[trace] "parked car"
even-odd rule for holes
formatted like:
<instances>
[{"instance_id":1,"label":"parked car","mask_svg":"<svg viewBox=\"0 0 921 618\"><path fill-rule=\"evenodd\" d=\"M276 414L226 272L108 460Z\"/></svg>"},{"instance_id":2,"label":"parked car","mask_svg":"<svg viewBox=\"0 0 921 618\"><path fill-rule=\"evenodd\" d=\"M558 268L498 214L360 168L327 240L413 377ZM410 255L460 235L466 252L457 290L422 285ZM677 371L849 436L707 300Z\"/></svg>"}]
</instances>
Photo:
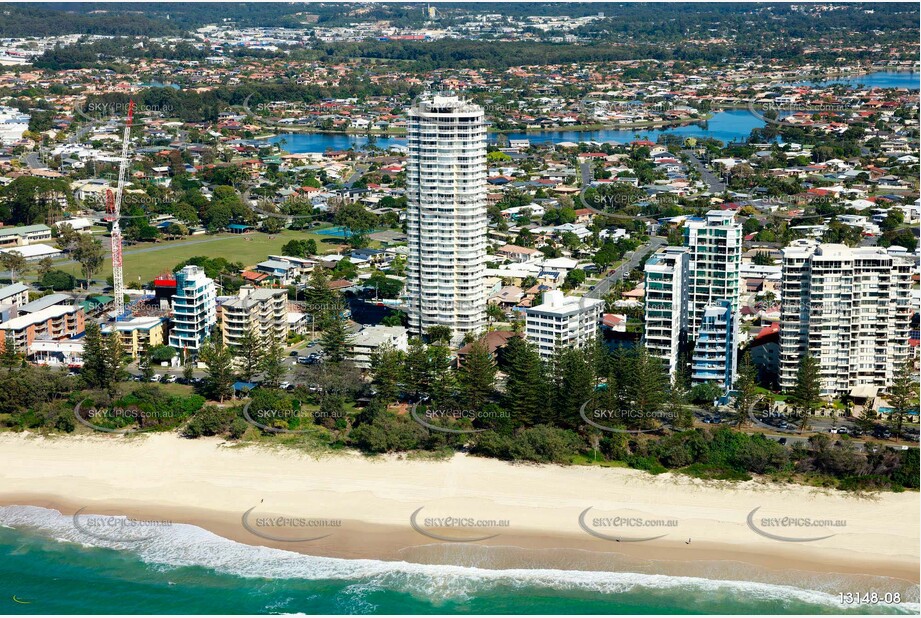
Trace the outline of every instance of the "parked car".
<instances>
[{"instance_id":1,"label":"parked car","mask_svg":"<svg viewBox=\"0 0 921 618\"><path fill-rule=\"evenodd\" d=\"M173 375L168 375L164 377L162 381L165 383L174 383L178 380L177 376Z\"/></svg>"},{"instance_id":2,"label":"parked car","mask_svg":"<svg viewBox=\"0 0 921 618\"><path fill-rule=\"evenodd\" d=\"M162 375L157 373L152 376L150 380L152 382L159 382L161 381L163 376Z\"/></svg>"}]
</instances>

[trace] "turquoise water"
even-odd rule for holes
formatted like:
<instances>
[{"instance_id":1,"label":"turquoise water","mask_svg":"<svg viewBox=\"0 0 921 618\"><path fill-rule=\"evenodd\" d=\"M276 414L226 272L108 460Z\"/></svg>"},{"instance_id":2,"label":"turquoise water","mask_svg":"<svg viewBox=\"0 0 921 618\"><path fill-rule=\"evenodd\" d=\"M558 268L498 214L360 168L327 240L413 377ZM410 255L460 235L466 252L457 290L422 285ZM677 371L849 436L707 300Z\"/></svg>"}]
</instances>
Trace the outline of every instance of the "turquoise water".
<instances>
[{"instance_id":1,"label":"turquoise water","mask_svg":"<svg viewBox=\"0 0 921 618\"><path fill-rule=\"evenodd\" d=\"M533 569L505 570L312 557L274 549L244 545L221 538L196 527L178 524L143 540L126 543L99 540L76 531L72 518L44 508L0 507L0 614L100 614L323 613L397 614L460 613L534 614L837 613L856 610L839 605L836 593L812 591L790 586L644 574ZM863 606L864 613L918 613L917 592L913 592L915 602L897 607Z\"/></svg>"},{"instance_id":2,"label":"turquoise water","mask_svg":"<svg viewBox=\"0 0 921 618\"><path fill-rule=\"evenodd\" d=\"M339 238L348 238L352 235L348 230L341 226L335 226L313 231L318 235L329 236ZM372 233L382 230L375 230L369 233Z\"/></svg>"}]
</instances>

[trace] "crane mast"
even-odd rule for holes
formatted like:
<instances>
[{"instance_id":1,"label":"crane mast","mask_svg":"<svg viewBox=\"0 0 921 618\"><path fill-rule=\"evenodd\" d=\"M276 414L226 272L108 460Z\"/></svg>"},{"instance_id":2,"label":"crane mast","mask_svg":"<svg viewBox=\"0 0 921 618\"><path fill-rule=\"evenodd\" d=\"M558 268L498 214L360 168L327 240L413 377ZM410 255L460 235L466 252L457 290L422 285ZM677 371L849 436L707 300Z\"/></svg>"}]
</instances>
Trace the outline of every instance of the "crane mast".
<instances>
[{"instance_id":1,"label":"crane mast","mask_svg":"<svg viewBox=\"0 0 921 618\"><path fill-rule=\"evenodd\" d=\"M131 128L133 119L134 101L130 100L128 110L127 121L124 131L117 187L112 208L113 223L111 230L111 243L113 282L113 294L115 298L115 304L116 320L123 318L125 311L124 297L125 293L123 274L122 247L122 238L119 219L128 165L128 154Z\"/></svg>"}]
</instances>

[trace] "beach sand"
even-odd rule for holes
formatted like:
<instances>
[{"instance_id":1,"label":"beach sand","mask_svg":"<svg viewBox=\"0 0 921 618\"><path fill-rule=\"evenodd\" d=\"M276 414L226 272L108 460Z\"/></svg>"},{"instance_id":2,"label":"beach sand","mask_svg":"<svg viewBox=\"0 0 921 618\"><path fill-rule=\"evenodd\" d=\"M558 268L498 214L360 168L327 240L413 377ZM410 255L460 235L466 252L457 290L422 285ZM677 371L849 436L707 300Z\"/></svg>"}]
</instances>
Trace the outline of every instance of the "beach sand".
<instances>
[{"instance_id":1,"label":"beach sand","mask_svg":"<svg viewBox=\"0 0 921 618\"><path fill-rule=\"evenodd\" d=\"M0 436L0 505L35 505L73 514L125 515L165 526L170 522L193 524L235 541L330 557L375 559L496 568L549 568L626 571L809 585L810 578L880 581L892 578L911 588L919 579L919 496L914 492L862 495L755 480L741 483L703 481L673 474L653 476L644 472L617 468L518 465L459 454L447 460L416 460L393 456L369 458L353 454L311 456L286 447L238 446L215 439L186 440L173 435L43 437L3 432ZM771 520L786 517L834 520L831 527L771 525ZM783 538L826 538L810 541L782 541L757 533L753 528ZM464 525L439 525L435 518L458 517Z\"/></svg>"}]
</instances>

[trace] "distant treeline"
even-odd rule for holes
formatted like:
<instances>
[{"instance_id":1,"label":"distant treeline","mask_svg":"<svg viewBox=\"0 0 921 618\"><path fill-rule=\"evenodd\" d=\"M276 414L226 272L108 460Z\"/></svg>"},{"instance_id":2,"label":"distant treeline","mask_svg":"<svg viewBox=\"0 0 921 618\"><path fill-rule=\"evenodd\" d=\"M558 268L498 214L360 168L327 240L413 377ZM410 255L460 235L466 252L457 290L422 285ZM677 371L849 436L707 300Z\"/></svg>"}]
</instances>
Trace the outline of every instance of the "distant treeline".
<instances>
[{"instance_id":1,"label":"distant treeline","mask_svg":"<svg viewBox=\"0 0 921 618\"><path fill-rule=\"evenodd\" d=\"M82 10L80 6L61 3L53 4L0 4L0 37L42 37L75 34L117 36L148 36L152 37L181 35L184 31L178 25L149 14L148 5L133 5L130 12L115 12L110 5L100 5L99 10L107 12L90 14Z\"/></svg>"}]
</instances>

